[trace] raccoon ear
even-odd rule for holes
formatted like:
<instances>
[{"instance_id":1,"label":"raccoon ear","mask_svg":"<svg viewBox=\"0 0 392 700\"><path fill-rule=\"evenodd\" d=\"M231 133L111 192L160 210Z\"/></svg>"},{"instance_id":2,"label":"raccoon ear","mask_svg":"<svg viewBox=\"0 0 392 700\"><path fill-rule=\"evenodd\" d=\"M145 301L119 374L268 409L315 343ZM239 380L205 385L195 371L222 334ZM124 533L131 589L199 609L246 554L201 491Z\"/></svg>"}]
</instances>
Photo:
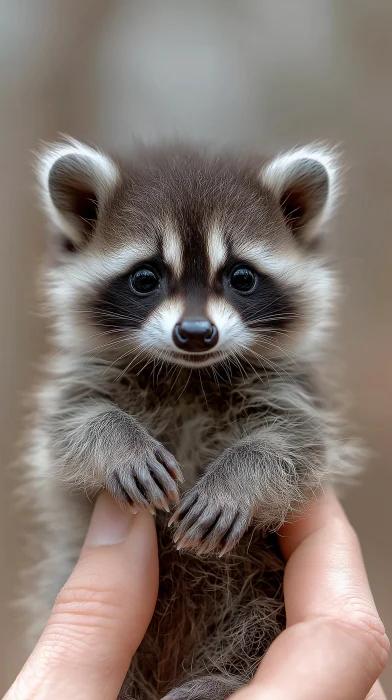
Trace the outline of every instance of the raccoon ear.
<instances>
[{"instance_id":1,"label":"raccoon ear","mask_svg":"<svg viewBox=\"0 0 392 700\"><path fill-rule=\"evenodd\" d=\"M339 187L338 177L339 173L339 167L338 158L334 150L313 145L282 153L267 163L261 170L260 177L262 184L270 190L277 199L287 222L293 233L299 240L306 241L311 239L315 234L318 228L330 217L336 204Z\"/></svg>"},{"instance_id":2,"label":"raccoon ear","mask_svg":"<svg viewBox=\"0 0 392 700\"><path fill-rule=\"evenodd\" d=\"M100 212L107 202L120 179L120 169L114 161L99 151L74 140L61 144L54 144L48 147L39 155L37 168L43 203L50 221L64 238L68 249L79 249L90 237L93 232Z\"/></svg>"}]
</instances>

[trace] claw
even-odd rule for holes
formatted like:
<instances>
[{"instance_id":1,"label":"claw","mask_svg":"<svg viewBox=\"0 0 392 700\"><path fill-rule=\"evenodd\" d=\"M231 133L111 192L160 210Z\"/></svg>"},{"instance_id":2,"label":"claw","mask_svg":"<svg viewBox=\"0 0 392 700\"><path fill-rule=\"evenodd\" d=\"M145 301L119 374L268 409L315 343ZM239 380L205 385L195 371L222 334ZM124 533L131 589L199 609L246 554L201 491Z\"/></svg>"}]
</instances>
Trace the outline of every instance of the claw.
<instances>
[{"instance_id":1,"label":"claw","mask_svg":"<svg viewBox=\"0 0 392 700\"><path fill-rule=\"evenodd\" d=\"M190 497L190 491L183 499L178 508L171 517L169 522L169 526L170 526L177 522L181 518L185 518L198 499L198 495L196 493Z\"/></svg>"},{"instance_id":2,"label":"claw","mask_svg":"<svg viewBox=\"0 0 392 700\"><path fill-rule=\"evenodd\" d=\"M159 506L168 513L170 513L170 509L168 504L166 500L162 500L159 502Z\"/></svg>"},{"instance_id":3,"label":"claw","mask_svg":"<svg viewBox=\"0 0 392 700\"><path fill-rule=\"evenodd\" d=\"M158 442L155 450L155 457L165 468L172 476L176 481L184 482L184 478L181 471L176 459Z\"/></svg>"},{"instance_id":4,"label":"claw","mask_svg":"<svg viewBox=\"0 0 392 700\"><path fill-rule=\"evenodd\" d=\"M174 502L177 506L179 504L180 500L180 496L178 492L179 491L170 491L168 494L169 500Z\"/></svg>"},{"instance_id":5,"label":"claw","mask_svg":"<svg viewBox=\"0 0 392 700\"><path fill-rule=\"evenodd\" d=\"M230 552L230 551L233 547L235 543L234 543L230 545L227 545L218 553L218 557L221 558L226 554Z\"/></svg>"}]
</instances>

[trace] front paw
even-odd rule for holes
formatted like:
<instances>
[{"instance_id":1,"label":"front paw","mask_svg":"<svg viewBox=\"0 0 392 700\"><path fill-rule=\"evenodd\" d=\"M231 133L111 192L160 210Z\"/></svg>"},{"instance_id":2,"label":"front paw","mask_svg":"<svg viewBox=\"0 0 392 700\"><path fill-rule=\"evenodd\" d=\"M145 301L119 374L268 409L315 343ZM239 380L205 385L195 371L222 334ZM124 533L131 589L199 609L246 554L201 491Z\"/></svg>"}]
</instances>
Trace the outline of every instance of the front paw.
<instances>
[{"instance_id":1,"label":"front paw","mask_svg":"<svg viewBox=\"0 0 392 700\"><path fill-rule=\"evenodd\" d=\"M146 508L155 514L155 508L163 509L169 512L169 502L179 503L178 481L183 481L181 471L174 457L157 441L147 434L142 436L128 447L126 459L122 456L117 464L112 465L107 475L106 487L118 501L126 501L136 512L140 506Z\"/></svg>"},{"instance_id":2,"label":"front paw","mask_svg":"<svg viewBox=\"0 0 392 700\"><path fill-rule=\"evenodd\" d=\"M169 525L176 524L176 531L173 538L178 550L185 548L195 550L197 554L206 554L215 551L221 556L230 551L238 542L249 525L253 514L253 507L242 499L240 494L230 488L230 480L225 480L213 473L204 475L196 485L183 497L179 506L169 522Z\"/></svg>"}]
</instances>

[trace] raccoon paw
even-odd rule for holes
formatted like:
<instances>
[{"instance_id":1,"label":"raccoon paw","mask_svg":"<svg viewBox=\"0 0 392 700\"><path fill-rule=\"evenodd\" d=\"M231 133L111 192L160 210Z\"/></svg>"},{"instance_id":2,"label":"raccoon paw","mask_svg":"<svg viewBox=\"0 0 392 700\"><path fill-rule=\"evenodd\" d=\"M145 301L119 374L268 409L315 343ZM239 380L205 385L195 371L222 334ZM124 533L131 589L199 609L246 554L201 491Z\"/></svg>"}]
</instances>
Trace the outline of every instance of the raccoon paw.
<instances>
[{"instance_id":1,"label":"raccoon paw","mask_svg":"<svg viewBox=\"0 0 392 700\"><path fill-rule=\"evenodd\" d=\"M184 481L180 469L174 457L156 440L149 436L141 441L131 452L126 462L116 465L106 477L106 487L117 500L127 502L135 512L141 507L147 508L154 514L156 508L165 510L169 512L169 502L179 503L179 493L177 481Z\"/></svg>"},{"instance_id":2,"label":"raccoon paw","mask_svg":"<svg viewBox=\"0 0 392 700\"><path fill-rule=\"evenodd\" d=\"M192 680L170 691L162 700L224 700L244 684L237 679L231 679L218 676L205 676L198 679Z\"/></svg>"},{"instance_id":3,"label":"raccoon paw","mask_svg":"<svg viewBox=\"0 0 392 700\"><path fill-rule=\"evenodd\" d=\"M249 525L253 514L253 507L241 501L241 497L235 498L228 488L214 482L212 475L206 474L182 499L179 506L170 520L169 525L176 524L176 531L173 538L178 550L185 548L194 550L198 554L207 554L215 551L221 556L230 551L238 542Z\"/></svg>"}]
</instances>

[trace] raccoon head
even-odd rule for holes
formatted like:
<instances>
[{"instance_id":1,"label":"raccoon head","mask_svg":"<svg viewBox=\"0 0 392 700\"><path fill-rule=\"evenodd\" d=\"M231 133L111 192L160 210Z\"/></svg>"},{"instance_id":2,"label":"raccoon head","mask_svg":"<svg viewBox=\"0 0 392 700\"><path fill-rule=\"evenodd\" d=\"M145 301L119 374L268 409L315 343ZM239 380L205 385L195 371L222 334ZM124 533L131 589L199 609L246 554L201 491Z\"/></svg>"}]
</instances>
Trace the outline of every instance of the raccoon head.
<instances>
[{"instance_id":1,"label":"raccoon head","mask_svg":"<svg viewBox=\"0 0 392 700\"><path fill-rule=\"evenodd\" d=\"M101 152L74 141L49 147L40 157L39 172L43 201L54 231L55 254L46 276L46 294L61 343L72 346L75 352L92 352L106 359L138 358L145 362L165 361L193 368L244 358L256 364L295 350L305 354L317 345L325 327L333 293L333 279L320 251L320 230L333 209L337 191L337 170L334 152L318 146L303 147L271 158L249 158L210 153L182 146L143 149L128 163L119 163Z\"/></svg>"}]
</instances>

